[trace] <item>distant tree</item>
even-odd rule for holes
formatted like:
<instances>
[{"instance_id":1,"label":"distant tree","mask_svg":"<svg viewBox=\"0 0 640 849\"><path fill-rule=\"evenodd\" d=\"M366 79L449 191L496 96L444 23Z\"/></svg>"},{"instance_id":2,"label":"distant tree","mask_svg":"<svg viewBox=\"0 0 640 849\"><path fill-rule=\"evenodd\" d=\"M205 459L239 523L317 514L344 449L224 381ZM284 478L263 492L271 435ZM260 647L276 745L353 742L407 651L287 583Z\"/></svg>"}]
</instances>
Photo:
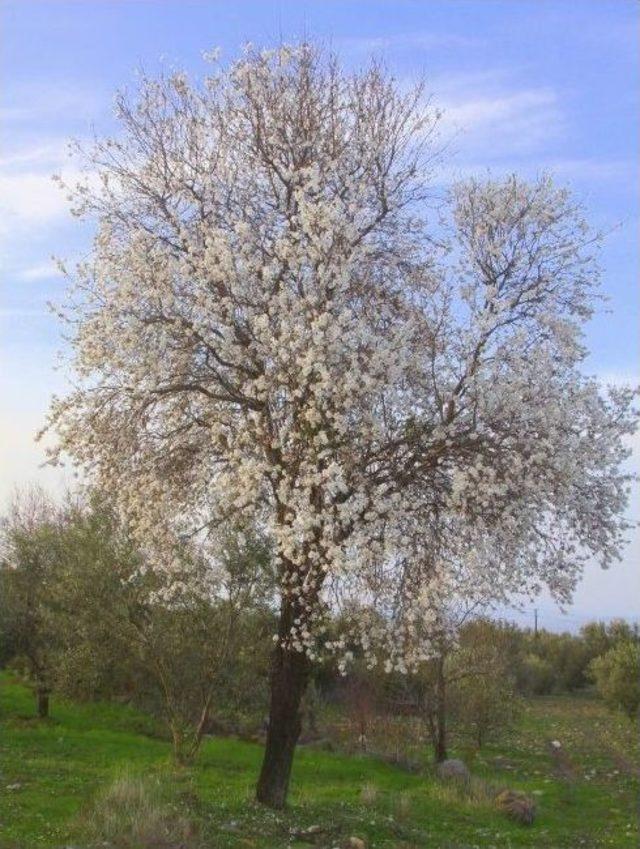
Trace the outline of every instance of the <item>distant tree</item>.
<instances>
[{"instance_id":1,"label":"distant tree","mask_svg":"<svg viewBox=\"0 0 640 849\"><path fill-rule=\"evenodd\" d=\"M528 630L525 634L525 651L527 656L521 671L521 682L525 690L539 694L555 692L570 692L585 686L588 682L587 669L590 659L586 643L580 636L567 633L553 633L543 629L534 634Z\"/></svg>"},{"instance_id":2,"label":"distant tree","mask_svg":"<svg viewBox=\"0 0 640 849\"><path fill-rule=\"evenodd\" d=\"M589 665L594 659L604 654L620 642L640 642L637 628L622 620L614 620L609 623L591 622L582 627L578 635L553 633L543 629L534 634L529 630L522 632L520 644L521 661L517 673L519 690L526 693L547 694L554 692L571 692L586 686L590 681Z\"/></svg>"},{"instance_id":3,"label":"distant tree","mask_svg":"<svg viewBox=\"0 0 640 849\"><path fill-rule=\"evenodd\" d=\"M437 650L434 657L421 665L414 681L421 713L425 722L436 763L447 759L450 727L454 725L457 733L470 738L478 747L510 725L520 708L516 691L516 678L520 660L518 653L520 636L514 627L477 616L470 618L458 611L459 622L450 620L450 629L442 629L435 641Z\"/></svg>"},{"instance_id":4,"label":"distant tree","mask_svg":"<svg viewBox=\"0 0 640 849\"><path fill-rule=\"evenodd\" d=\"M11 665L23 675L34 690L38 714L42 719L49 715L49 702L56 672L57 654L61 636L51 605L51 589L56 580L55 538L59 519L55 506L42 490L32 488L16 495L2 527L2 559L0 563L0 588L3 597L2 608L3 619L0 630L11 649Z\"/></svg>"},{"instance_id":5,"label":"distant tree","mask_svg":"<svg viewBox=\"0 0 640 849\"><path fill-rule=\"evenodd\" d=\"M442 645L434 658L421 665L418 676L421 713L426 725L433 751L434 760L439 763L447 759L448 749L449 706L448 697L448 683L446 673L446 664L448 647Z\"/></svg>"},{"instance_id":6,"label":"distant tree","mask_svg":"<svg viewBox=\"0 0 640 849\"><path fill-rule=\"evenodd\" d=\"M640 642L640 635L637 625L633 625L621 619L615 619L608 622L597 621L588 623L581 628L580 636L585 646L585 650L589 660L604 654L620 642Z\"/></svg>"},{"instance_id":7,"label":"distant tree","mask_svg":"<svg viewBox=\"0 0 640 849\"><path fill-rule=\"evenodd\" d=\"M365 751L369 748L371 731L380 708L382 683L381 676L365 668L362 663L356 663L351 667L343 688L343 702L346 714L351 726L358 747L361 751Z\"/></svg>"},{"instance_id":8,"label":"distant tree","mask_svg":"<svg viewBox=\"0 0 640 849\"><path fill-rule=\"evenodd\" d=\"M61 517L53 541L52 555L56 562L56 578L49 590L50 609L56 621L59 635L55 680L57 689L74 699L131 698L147 674L135 653L128 621L128 609L134 596L135 578L143 559L106 498L93 491L83 498L68 495L59 510Z\"/></svg>"},{"instance_id":9,"label":"distant tree","mask_svg":"<svg viewBox=\"0 0 640 849\"><path fill-rule=\"evenodd\" d=\"M540 654L529 651L524 654L518 680L520 691L527 695L546 695L555 691L557 679L556 672L551 661Z\"/></svg>"},{"instance_id":10,"label":"distant tree","mask_svg":"<svg viewBox=\"0 0 640 849\"><path fill-rule=\"evenodd\" d=\"M607 631L607 623L600 621L594 621L586 624L580 629L580 635L586 647L587 654L593 659L605 653L612 647L612 643Z\"/></svg>"},{"instance_id":11,"label":"distant tree","mask_svg":"<svg viewBox=\"0 0 640 849\"><path fill-rule=\"evenodd\" d=\"M513 661L507 649L510 641L501 638L511 636L509 629L485 619L478 619L467 624L462 631L456 651L452 653L448 672L450 709L458 733L467 738L480 749L488 741L494 739L511 726L520 712L520 701L516 693L516 679L513 668Z\"/></svg>"},{"instance_id":12,"label":"distant tree","mask_svg":"<svg viewBox=\"0 0 640 849\"><path fill-rule=\"evenodd\" d=\"M124 689L128 679L158 702L171 732L175 761L187 763L196 756L226 680L228 694L235 686L226 679L237 671L239 654L247 648L260 655L260 635L248 632L254 626L256 610L267 605L274 582L268 545L260 536L238 527L230 527L219 535L218 563L215 572L210 565L184 555L181 565L168 573L148 569L144 557L108 502L94 494L87 503L70 505L57 540L58 576L51 595L64 643L59 655L57 678L64 690L75 695L111 695ZM262 634L262 644L270 636Z\"/></svg>"},{"instance_id":13,"label":"distant tree","mask_svg":"<svg viewBox=\"0 0 640 849\"><path fill-rule=\"evenodd\" d=\"M621 710L631 718L637 717L640 706L640 643L626 640L621 640L604 654L592 661L590 669L600 695L611 708Z\"/></svg>"},{"instance_id":14,"label":"distant tree","mask_svg":"<svg viewBox=\"0 0 640 849\"><path fill-rule=\"evenodd\" d=\"M279 619L272 657L270 720L257 798L274 807L284 806L300 727L302 699L320 651L346 656L356 638L367 661L405 672L428 655L418 624L431 616L449 563L472 554L464 525L481 534L501 530L492 561L482 557L476 580L500 585L506 574L523 589L547 584L555 595L567 599L583 564L591 556L607 564L617 557L623 533L627 478L619 469L627 453L621 438L635 427L630 390L603 391L582 373L581 323L591 315L597 281L592 236L566 191L555 188L549 179L468 181L453 188L445 229L429 230L427 217L437 115L418 89L404 93L378 64L351 75L313 46L248 53L198 86L181 73L157 80L144 79L138 99L117 98L122 137L97 141L85 160L96 180L75 190L75 213L93 216L99 223L92 256L77 272L78 290L70 305L78 390L53 404L51 420L66 450L105 491L114 492L155 567L171 571L177 540L189 540L206 552L207 539L230 515L267 530L272 540L279 582ZM345 639L325 640L326 613L345 599L360 602ZM442 532L434 559L432 529Z\"/></svg>"},{"instance_id":15,"label":"distant tree","mask_svg":"<svg viewBox=\"0 0 640 849\"><path fill-rule=\"evenodd\" d=\"M162 695L165 713L172 736L175 760L187 764L197 755L214 709L218 706L225 677L237 670L239 655L248 648L259 656L269 634L255 634L253 613L265 605L273 586L269 548L262 539L245 531L235 529L226 533L220 552L219 570L214 578L207 565L201 562L185 562L183 570L173 573L169 584L162 574L153 573L128 600L129 630L140 657L156 682Z\"/></svg>"},{"instance_id":16,"label":"distant tree","mask_svg":"<svg viewBox=\"0 0 640 849\"><path fill-rule=\"evenodd\" d=\"M47 715L51 691L83 699L124 697L142 699L163 713L173 738L175 760L186 762L196 755L222 691L227 699L238 689L232 677L252 664L254 692L258 657L265 663L265 648L273 626L270 602L275 588L269 544L260 536L236 525L219 534L217 569L184 555L181 566L168 573L148 569L143 555L109 501L94 491L85 499L69 497L58 507L37 490L19 496L4 524L4 554L0 576L3 603L0 631L7 643L7 660L34 686L40 715Z\"/></svg>"}]
</instances>

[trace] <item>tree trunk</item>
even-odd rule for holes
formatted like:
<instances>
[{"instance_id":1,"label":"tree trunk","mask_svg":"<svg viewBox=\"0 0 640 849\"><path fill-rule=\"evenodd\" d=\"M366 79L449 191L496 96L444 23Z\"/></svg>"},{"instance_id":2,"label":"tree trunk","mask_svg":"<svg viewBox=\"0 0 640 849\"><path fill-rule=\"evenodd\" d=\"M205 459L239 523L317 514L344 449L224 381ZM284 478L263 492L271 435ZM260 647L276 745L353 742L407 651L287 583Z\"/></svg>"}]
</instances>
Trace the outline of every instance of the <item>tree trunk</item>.
<instances>
[{"instance_id":1,"label":"tree trunk","mask_svg":"<svg viewBox=\"0 0 640 849\"><path fill-rule=\"evenodd\" d=\"M444 672L444 655L438 659L437 671L436 694L436 728L435 751L435 759L438 764L447 759L447 747L446 684Z\"/></svg>"},{"instance_id":2,"label":"tree trunk","mask_svg":"<svg viewBox=\"0 0 640 849\"><path fill-rule=\"evenodd\" d=\"M49 714L49 690L42 688L38 688L36 693L37 703L37 713L40 718L47 718Z\"/></svg>"},{"instance_id":3,"label":"tree trunk","mask_svg":"<svg viewBox=\"0 0 640 849\"><path fill-rule=\"evenodd\" d=\"M310 662L306 654L287 649L278 644L273 655L271 677L270 710L264 758L255 796L259 802L276 809L284 808L286 801L295 750L302 726L301 702L309 680ZM282 613L279 631L281 638L288 634L293 613L287 604Z\"/></svg>"}]
</instances>

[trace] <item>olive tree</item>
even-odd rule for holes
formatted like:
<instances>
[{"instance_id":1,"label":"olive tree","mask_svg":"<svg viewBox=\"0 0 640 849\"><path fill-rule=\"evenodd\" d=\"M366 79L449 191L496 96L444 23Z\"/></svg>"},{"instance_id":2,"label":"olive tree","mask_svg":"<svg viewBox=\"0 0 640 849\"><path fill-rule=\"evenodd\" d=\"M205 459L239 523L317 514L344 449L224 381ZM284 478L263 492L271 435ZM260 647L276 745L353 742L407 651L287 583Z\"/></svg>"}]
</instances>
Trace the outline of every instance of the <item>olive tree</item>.
<instances>
[{"instance_id":1,"label":"olive tree","mask_svg":"<svg viewBox=\"0 0 640 849\"><path fill-rule=\"evenodd\" d=\"M451 655L448 675L451 709L459 733L479 749L488 741L497 737L512 725L519 712L521 705L516 693L516 679L511 665L513 661L509 651L513 644L512 634L498 624L485 619L478 619L468 623L461 633L456 649Z\"/></svg>"},{"instance_id":2,"label":"olive tree","mask_svg":"<svg viewBox=\"0 0 640 849\"><path fill-rule=\"evenodd\" d=\"M259 535L231 524L221 536L215 564L191 557L188 549L176 554L181 563L169 572L150 568L122 520L105 498L94 492L85 500L70 500L60 512L62 519L51 541L52 557L56 565L55 580L48 585L49 606L58 634L55 679L58 688L70 695L90 698L128 695L162 713L172 738L174 759L183 764L196 757L214 712L220 705L227 670L236 668L244 643L252 640L248 648L258 654L257 635L250 633L273 584L268 546Z\"/></svg>"},{"instance_id":3,"label":"olive tree","mask_svg":"<svg viewBox=\"0 0 640 849\"><path fill-rule=\"evenodd\" d=\"M265 610L265 598L270 592L269 548L259 536L235 528L226 530L215 579L211 580L211 570L202 560L185 561L177 582L173 573L168 583L164 574L149 573L140 581L134 574L127 590L127 631L137 655L161 694L164 713L172 736L174 757L178 763L187 763L196 758L214 712L220 705L226 675L240 667L243 647L259 656L255 624L260 612ZM225 691L235 693L232 681Z\"/></svg>"},{"instance_id":4,"label":"olive tree","mask_svg":"<svg viewBox=\"0 0 640 849\"><path fill-rule=\"evenodd\" d=\"M48 718L50 696L54 687L61 633L51 602L51 588L57 580L57 561L55 557L55 539L60 518L57 508L41 489L32 488L16 495L2 524L2 556L0 560L0 590L2 597L0 632L6 644L7 659L25 678L35 693L38 717Z\"/></svg>"},{"instance_id":5,"label":"olive tree","mask_svg":"<svg viewBox=\"0 0 640 849\"><path fill-rule=\"evenodd\" d=\"M595 681L598 693L611 708L621 710L631 719L637 718L640 707L640 641L622 640L615 645L602 655L594 659L590 665L591 676Z\"/></svg>"},{"instance_id":6,"label":"olive tree","mask_svg":"<svg viewBox=\"0 0 640 849\"><path fill-rule=\"evenodd\" d=\"M422 626L445 591L448 561L474 557L466 542L500 530L500 558L491 567L494 584L512 569L529 590L544 585L566 598L586 557L614 561L624 528L625 483L621 437L633 428L629 392L606 392L579 371L584 354L579 325L591 314L596 277L592 237L567 194L545 178L531 184L516 179L463 182L452 190L444 227L432 227L428 212L438 115L420 89L402 91L379 65L347 74L333 57L307 44L260 52L249 48L240 59L194 83L183 73L142 81L138 95L117 97L122 132L81 152L93 179L73 189L75 212L97 222L91 257L77 268L68 307L77 390L53 402L51 421L59 436L59 447L118 500L157 567L171 571L176 539L188 539L203 552L230 514L259 526L272 541L278 572L278 627L274 636L269 725L257 797L273 807L284 805L300 726L300 706L316 657L329 651L348 664L354 639L369 662L404 671L426 656ZM349 636L326 638L325 616L345 600L361 614L351 617ZM429 538L432 527L441 529L437 558ZM474 528L457 540L447 529Z\"/></svg>"}]
</instances>

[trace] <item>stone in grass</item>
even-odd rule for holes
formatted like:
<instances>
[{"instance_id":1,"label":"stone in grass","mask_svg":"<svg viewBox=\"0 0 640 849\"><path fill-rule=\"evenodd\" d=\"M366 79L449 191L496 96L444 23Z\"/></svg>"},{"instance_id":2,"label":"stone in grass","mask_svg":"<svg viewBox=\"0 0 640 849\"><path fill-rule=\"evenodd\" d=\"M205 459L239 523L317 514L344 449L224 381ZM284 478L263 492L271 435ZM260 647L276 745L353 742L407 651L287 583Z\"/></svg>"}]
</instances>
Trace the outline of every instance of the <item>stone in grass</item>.
<instances>
[{"instance_id":1,"label":"stone in grass","mask_svg":"<svg viewBox=\"0 0 640 849\"><path fill-rule=\"evenodd\" d=\"M323 834L326 829L321 826L316 824L317 825L312 825L305 828L291 828L289 833L292 838L300 840L301 839L312 839Z\"/></svg>"},{"instance_id":2,"label":"stone in grass","mask_svg":"<svg viewBox=\"0 0 640 849\"><path fill-rule=\"evenodd\" d=\"M536 805L534 800L522 792L508 789L499 793L495 800L496 807L503 812L513 820L525 825L531 825L534 821L536 810Z\"/></svg>"},{"instance_id":3,"label":"stone in grass","mask_svg":"<svg viewBox=\"0 0 640 849\"><path fill-rule=\"evenodd\" d=\"M470 777L470 773L468 768L462 760L458 759L447 759L437 765L437 774L442 779L454 779L460 781L468 781Z\"/></svg>"},{"instance_id":4,"label":"stone in grass","mask_svg":"<svg viewBox=\"0 0 640 849\"><path fill-rule=\"evenodd\" d=\"M347 849L366 849L366 844L364 840L356 836L352 836L347 839L346 845Z\"/></svg>"}]
</instances>

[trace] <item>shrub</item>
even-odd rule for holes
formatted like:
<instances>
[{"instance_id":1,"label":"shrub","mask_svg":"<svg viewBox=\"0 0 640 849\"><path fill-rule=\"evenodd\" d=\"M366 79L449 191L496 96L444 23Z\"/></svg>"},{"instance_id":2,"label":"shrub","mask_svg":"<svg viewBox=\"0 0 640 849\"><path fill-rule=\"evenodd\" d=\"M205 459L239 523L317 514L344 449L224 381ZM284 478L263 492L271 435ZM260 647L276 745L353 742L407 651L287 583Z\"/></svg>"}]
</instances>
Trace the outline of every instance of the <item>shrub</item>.
<instances>
[{"instance_id":1,"label":"shrub","mask_svg":"<svg viewBox=\"0 0 640 849\"><path fill-rule=\"evenodd\" d=\"M611 708L623 710L631 719L637 715L640 707L640 646L637 642L625 641L620 642L600 657L593 660L590 666L590 670L600 695Z\"/></svg>"},{"instance_id":2,"label":"shrub","mask_svg":"<svg viewBox=\"0 0 640 849\"><path fill-rule=\"evenodd\" d=\"M480 749L489 740L494 739L511 726L520 709L520 702L515 693L515 680L509 655L505 651L502 629L487 620L479 619L468 624L461 634L459 645L455 651L451 653L447 667L449 682L449 702L452 715L456 722L456 729L467 743L471 742Z\"/></svg>"},{"instance_id":3,"label":"shrub","mask_svg":"<svg viewBox=\"0 0 640 849\"><path fill-rule=\"evenodd\" d=\"M551 661L533 653L528 653L523 661L520 676L520 688L524 693L534 695L546 695L553 692L555 684L555 671Z\"/></svg>"},{"instance_id":4,"label":"shrub","mask_svg":"<svg viewBox=\"0 0 640 849\"><path fill-rule=\"evenodd\" d=\"M511 819L524 825L531 825L534 821L536 809L535 803L532 799L522 792L510 790L504 790L496 797L495 802L497 808L502 811Z\"/></svg>"}]
</instances>

